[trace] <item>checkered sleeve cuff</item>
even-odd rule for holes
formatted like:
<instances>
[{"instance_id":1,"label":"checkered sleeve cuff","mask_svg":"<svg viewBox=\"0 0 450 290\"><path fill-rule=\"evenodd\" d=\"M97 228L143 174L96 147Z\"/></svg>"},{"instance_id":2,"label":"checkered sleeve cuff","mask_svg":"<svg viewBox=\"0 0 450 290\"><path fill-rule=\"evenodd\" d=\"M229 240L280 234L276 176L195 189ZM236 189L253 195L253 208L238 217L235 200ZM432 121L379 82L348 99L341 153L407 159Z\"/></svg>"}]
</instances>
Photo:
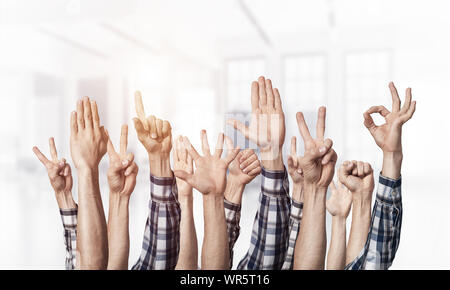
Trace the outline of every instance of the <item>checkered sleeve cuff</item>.
<instances>
[{"instance_id":1,"label":"checkered sleeve cuff","mask_svg":"<svg viewBox=\"0 0 450 290\"><path fill-rule=\"evenodd\" d=\"M262 167L261 178L261 192L266 195L274 197L288 197L289 190L289 186L288 175L285 167L282 171L274 171L268 170Z\"/></svg>"},{"instance_id":2,"label":"checkered sleeve cuff","mask_svg":"<svg viewBox=\"0 0 450 290\"><path fill-rule=\"evenodd\" d=\"M401 203L402 198L401 195L401 176L397 179L393 179L385 177L380 174L379 179L379 183L377 193L377 200L380 202L387 204L397 204Z\"/></svg>"},{"instance_id":3,"label":"checkered sleeve cuff","mask_svg":"<svg viewBox=\"0 0 450 290\"><path fill-rule=\"evenodd\" d=\"M151 200L155 202L162 203L168 203L177 202L176 195L176 179L173 177L156 177L150 174L150 182Z\"/></svg>"},{"instance_id":4,"label":"checkered sleeve cuff","mask_svg":"<svg viewBox=\"0 0 450 290\"><path fill-rule=\"evenodd\" d=\"M300 222L302 218L303 202L298 202L292 199L291 202L291 218L295 219L296 221Z\"/></svg>"},{"instance_id":5,"label":"checkered sleeve cuff","mask_svg":"<svg viewBox=\"0 0 450 290\"><path fill-rule=\"evenodd\" d=\"M72 208L74 209L60 209L60 213L62 220L63 225L65 230L70 230L68 231L76 230L77 226L77 208Z\"/></svg>"}]
</instances>

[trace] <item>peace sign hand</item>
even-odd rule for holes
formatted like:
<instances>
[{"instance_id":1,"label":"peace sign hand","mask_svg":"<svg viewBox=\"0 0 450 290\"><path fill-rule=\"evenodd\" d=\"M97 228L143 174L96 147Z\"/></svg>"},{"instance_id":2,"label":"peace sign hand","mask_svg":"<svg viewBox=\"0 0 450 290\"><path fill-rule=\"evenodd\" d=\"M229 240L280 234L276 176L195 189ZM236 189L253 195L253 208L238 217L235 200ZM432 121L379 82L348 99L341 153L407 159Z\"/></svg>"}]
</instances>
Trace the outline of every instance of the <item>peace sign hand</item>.
<instances>
[{"instance_id":1,"label":"peace sign hand","mask_svg":"<svg viewBox=\"0 0 450 290\"><path fill-rule=\"evenodd\" d=\"M316 184L320 187L324 187L327 188L333 177L335 168L335 164L337 160L337 154L332 148L333 143L331 139L324 139L326 110L325 107L320 107L318 113L318 118L316 132L316 139L313 139L311 135L304 119L303 113L298 112L296 116L300 133L304 142L305 150L305 154L298 159L304 178L305 183Z\"/></svg>"},{"instance_id":2,"label":"peace sign hand","mask_svg":"<svg viewBox=\"0 0 450 290\"><path fill-rule=\"evenodd\" d=\"M49 144L52 160L47 159L47 158L37 147L33 147L33 151L37 157L45 167L47 171L51 185L55 192L57 199L58 204L61 209L75 208L77 206L73 200L71 191L73 183L71 172L71 168L64 158L58 160L56 147L53 136L49 140Z\"/></svg>"},{"instance_id":3,"label":"peace sign hand","mask_svg":"<svg viewBox=\"0 0 450 290\"><path fill-rule=\"evenodd\" d=\"M127 148L128 125L123 125L121 129L120 145L120 149L119 153L116 152L108 133L108 140L107 151L109 158L110 164L107 175L111 193L117 193L121 195L130 196L134 189L136 184L136 177L138 173L138 167L134 161L134 155L131 153L126 154Z\"/></svg>"},{"instance_id":4,"label":"peace sign hand","mask_svg":"<svg viewBox=\"0 0 450 290\"><path fill-rule=\"evenodd\" d=\"M71 165L67 164L65 159L58 160L57 153L53 136L49 140L49 144L52 160L50 161L37 147L33 147L33 151L40 161L46 167L49 178L52 186L55 192L70 192L72 188L73 183L70 166Z\"/></svg>"}]
</instances>

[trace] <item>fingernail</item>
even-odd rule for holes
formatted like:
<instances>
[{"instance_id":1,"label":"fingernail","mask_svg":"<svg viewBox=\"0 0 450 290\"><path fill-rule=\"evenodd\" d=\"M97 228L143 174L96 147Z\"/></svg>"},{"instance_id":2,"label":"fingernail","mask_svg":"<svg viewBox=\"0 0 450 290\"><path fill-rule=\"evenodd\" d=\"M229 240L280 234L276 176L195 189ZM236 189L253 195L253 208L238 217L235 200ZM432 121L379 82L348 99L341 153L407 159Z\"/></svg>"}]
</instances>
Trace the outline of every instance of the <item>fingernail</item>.
<instances>
[{"instance_id":1,"label":"fingernail","mask_svg":"<svg viewBox=\"0 0 450 290\"><path fill-rule=\"evenodd\" d=\"M64 164L64 162L59 162L59 166L63 166Z\"/></svg>"},{"instance_id":2,"label":"fingernail","mask_svg":"<svg viewBox=\"0 0 450 290\"><path fill-rule=\"evenodd\" d=\"M326 151L326 147L323 146L319 148L319 152L322 153L324 153Z\"/></svg>"},{"instance_id":3,"label":"fingernail","mask_svg":"<svg viewBox=\"0 0 450 290\"><path fill-rule=\"evenodd\" d=\"M246 167L244 170L243 168L243 173L246 173L247 171Z\"/></svg>"},{"instance_id":4,"label":"fingernail","mask_svg":"<svg viewBox=\"0 0 450 290\"><path fill-rule=\"evenodd\" d=\"M300 169L299 169L296 171L300 174L302 174L302 170Z\"/></svg>"},{"instance_id":5,"label":"fingernail","mask_svg":"<svg viewBox=\"0 0 450 290\"><path fill-rule=\"evenodd\" d=\"M244 168L243 164L241 164L240 167L242 170Z\"/></svg>"},{"instance_id":6,"label":"fingernail","mask_svg":"<svg viewBox=\"0 0 450 290\"><path fill-rule=\"evenodd\" d=\"M153 139L157 138L157 135L154 133L152 133L151 136Z\"/></svg>"},{"instance_id":7,"label":"fingernail","mask_svg":"<svg viewBox=\"0 0 450 290\"><path fill-rule=\"evenodd\" d=\"M122 160L122 165L125 166L128 164L128 160L124 160L123 162Z\"/></svg>"}]
</instances>

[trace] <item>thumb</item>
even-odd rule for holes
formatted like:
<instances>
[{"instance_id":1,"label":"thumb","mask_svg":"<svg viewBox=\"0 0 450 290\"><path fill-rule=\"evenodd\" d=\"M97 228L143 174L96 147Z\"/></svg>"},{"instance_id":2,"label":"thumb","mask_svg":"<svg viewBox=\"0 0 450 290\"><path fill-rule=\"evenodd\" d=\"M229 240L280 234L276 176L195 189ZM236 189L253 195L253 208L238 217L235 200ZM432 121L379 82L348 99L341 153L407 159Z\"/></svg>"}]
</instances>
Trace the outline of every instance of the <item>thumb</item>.
<instances>
[{"instance_id":1,"label":"thumb","mask_svg":"<svg viewBox=\"0 0 450 290\"><path fill-rule=\"evenodd\" d=\"M235 129L239 131L248 139L249 137L249 128L244 124L240 121L235 119L228 119L227 122L227 124L233 126L234 128Z\"/></svg>"},{"instance_id":2,"label":"thumb","mask_svg":"<svg viewBox=\"0 0 450 290\"><path fill-rule=\"evenodd\" d=\"M193 183L193 174L187 173L186 171L180 170L176 170L175 169L174 174L176 177L181 179L189 184L189 185L194 186Z\"/></svg>"}]
</instances>

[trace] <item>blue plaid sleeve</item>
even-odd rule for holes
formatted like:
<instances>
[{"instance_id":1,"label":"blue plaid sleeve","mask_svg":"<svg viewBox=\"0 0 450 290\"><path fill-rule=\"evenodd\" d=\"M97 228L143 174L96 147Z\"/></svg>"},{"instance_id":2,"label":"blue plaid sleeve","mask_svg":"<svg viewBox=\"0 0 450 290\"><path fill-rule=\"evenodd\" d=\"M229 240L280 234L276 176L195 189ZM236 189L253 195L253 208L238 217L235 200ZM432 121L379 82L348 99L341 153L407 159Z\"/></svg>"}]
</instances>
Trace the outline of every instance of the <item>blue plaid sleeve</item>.
<instances>
[{"instance_id":1,"label":"blue plaid sleeve","mask_svg":"<svg viewBox=\"0 0 450 290\"><path fill-rule=\"evenodd\" d=\"M402 219L401 178L395 180L385 177L380 174L376 200L372 214L371 225L365 246L356 259L346 266L345 270L387 270L392 264L399 245Z\"/></svg>"},{"instance_id":2,"label":"blue plaid sleeve","mask_svg":"<svg viewBox=\"0 0 450 290\"><path fill-rule=\"evenodd\" d=\"M60 213L64 229L64 242L66 251L65 266L65 270L74 270L76 265L76 253L77 247L76 249L77 231L77 207L72 209L60 209Z\"/></svg>"},{"instance_id":3,"label":"blue plaid sleeve","mask_svg":"<svg viewBox=\"0 0 450 290\"><path fill-rule=\"evenodd\" d=\"M228 238L229 242L230 260L230 270L233 265L234 245L239 236L240 232L240 224L239 226L240 219L240 215L241 205L230 202L225 199L224 202L225 213L227 226Z\"/></svg>"},{"instance_id":4,"label":"blue plaid sleeve","mask_svg":"<svg viewBox=\"0 0 450 290\"><path fill-rule=\"evenodd\" d=\"M282 267L282 270L293 270L293 263L294 251L296 242L300 228L302 216L303 207L303 203L292 200L291 212L290 216L289 227L289 238L287 241L288 245L287 246L287 250L285 260Z\"/></svg>"},{"instance_id":5,"label":"blue plaid sleeve","mask_svg":"<svg viewBox=\"0 0 450 290\"><path fill-rule=\"evenodd\" d=\"M176 178L158 177L150 175L151 194L151 198L149 206L149 216L147 220L145 228L141 254L137 262L132 268L134 270L170 270L175 268L178 258L180 242L179 230L180 228L181 210L177 198Z\"/></svg>"},{"instance_id":6,"label":"blue plaid sleeve","mask_svg":"<svg viewBox=\"0 0 450 290\"><path fill-rule=\"evenodd\" d=\"M261 191L259 199L259 208L256 214L253 226L249 250L245 256L238 265L237 269L243 270L247 269L252 270L277 270L281 269L285 259L287 248L286 240L288 239L289 232L290 201L288 176L285 167L283 171L270 171L262 168L261 185Z\"/></svg>"}]
</instances>

